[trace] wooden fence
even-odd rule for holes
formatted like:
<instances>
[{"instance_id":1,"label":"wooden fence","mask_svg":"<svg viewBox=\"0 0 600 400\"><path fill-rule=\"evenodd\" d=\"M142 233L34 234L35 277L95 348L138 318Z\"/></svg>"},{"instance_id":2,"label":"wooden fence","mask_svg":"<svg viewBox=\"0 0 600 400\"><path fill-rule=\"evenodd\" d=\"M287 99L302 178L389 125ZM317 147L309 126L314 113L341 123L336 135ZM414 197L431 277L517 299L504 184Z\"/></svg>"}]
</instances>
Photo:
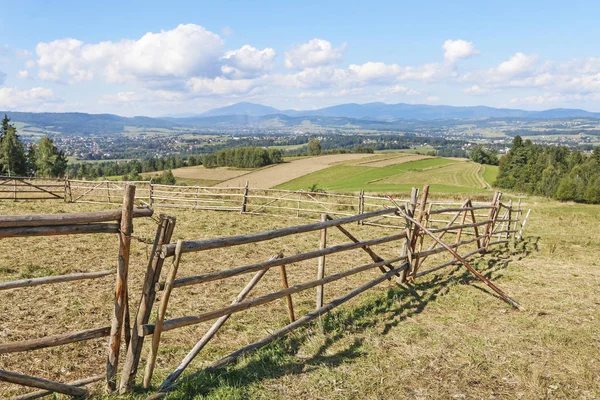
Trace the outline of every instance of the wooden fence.
<instances>
[{"instance_id":1,"label":"wooden fence","mask_svg":"<svg viewBox=\"0 0 600 400\"><path fill-rule=\"evenodd\" d=\"M62 179L38 178L0 176L0 200L9 200L13 201L24 200L64 200L66 197L66 187L69 181Z\"/></svg>"},{"instance_id":2,"label":"wooden fence","mask_svg":"<svg viewBox=\"0 0 600 400\"><path fill-rule=\"evenodd\" d=\"M65 181L65 201L77 203L116 204L121 195L126 184L135 184L138 188L135 200L140 204L154 207L202 210L233 211L249 214L265 214L318 220L323 212L335 217L343 217L357 215L395 206L388 196L368 194L362 190L355 194L282 190L245 187L209 187L154 184L148 181L136 182L108 181L89 181L69 179ZM360 220L361 224L404 229L404 219L396 215L382 215L372 220ZM449 201L428 202L428 206L460 207L462 203ZM393 201L407 205L411 202L410 196L394 195ZM472 201L473 206L482 206L487 203Z\"/></svg>"},{"instance_id":3,"label":"wooden fence","mask_svg":"<svg viewBox=\"0 0 600 400\"><path fill-rule=\"evenodd\" d=\"M0 238L84 234L109 233L119 235L119 252L115 269L96 272L86 272L54 276L48 276L4 282L0 282L0 291L11 290L40 285L95 279L116 274L114 309L111 325L16 342L0 343L0 354L16 353L69 344L104 337L109 337L106 374L96 376L69 383L63 383L0 369L0 381L36 388L42 390L14 397L21 400L43 397L54 392L72 396L87 396L88 390L82 386L105 379L110 388L115 386L115 377L119 354L122 331L128 343L130 326L128 308L128 293L127 278L128 272L131 234L133 230L133 218L148 217L153 214L152 208L134 208L135 186L127 185L121 195L122 203L121 209L95 212L48 215L8 215L0 216ZM37 183L35 187L43 187Z\"/></svg>"},{"instance_id":4,"label":"wooden fence","mask_svg":"<svg viewBox=\"0 0 600 400\"><path fill-rule=\"evenodd\" d=\"M132 330L132 337L138 336L137 346L130 346L120 382L120 390L123 394L131 389L140 358L142 338L151 335L152 341L146 364L143 381L144 387L149 388L159 351L162 333L212 320L217 320L160 386L159 391L153 398L163 397L178 384L177 379L204 347L215 335L231 315L284 298L289 324L209 365L208 370L221 367L311 321L369 289L395 276L399 282L412 281L422 276L455 264L462 264L478 279L511 305L520 309L520 305L489 280L472 267L467 260L477 254L483 254L492 246L508 243L517 234L521 213L520 207L501 203L501 193L496 192L491 203L476 205L468 199L459 206L428 202L428 187L424 186L419 200L418 189L413 189L408 204L400 204L391 197L387 200L395 206L334 219L329 213L322 213L320 222L246 235L202 240L183 240L164 245L155 257L172 260L172 265L163 282L154 271L148 271L143 287L154 288L162 292L154 323L138 319ZM302 253L285 255L279 252L266 261L224 269L193 276L178 276L179 265L184 262L185 254L264 242L283 237L295 240L296 235L317 231L320 237L318 249ZM236 277L253 273L252 277L229 306L209 310L199 314L166 319L171 293L180 288ZM403 231L381 236L386 230L371 228L378 235L371 239L360 239L350 232L348 225L376 220L384 216L393 216L403 221ZM363 249L371 259L371 263L352 267L336 274L326 275L326 259L332 255L357 249ZM343 295L326 303L326 285L366 271L381 271L378 275ZM298 262L316 259L315 280L289 286L286 268L293 268ZM282 289L260 296L246 299L268 270L280 267ZM302 316L296 315L293 304L293 295L311 289L316 290L315 310ZM331 246L327 244L328 230L338 229L350 242ZM153 304L152 296L143 295L139 303L138 314L147 315ZM398 251L393 255L384 258L374 248L391 243ZM443 262L436 255L449 255ZM457 252L466 250L462 255Z\"/></svg>"},{"instance_id":5,"label":"wooden fence","mask_svg":"<svg viewBox=\"0 0 600 400\"><path fill-rule=\"evenodd\" d=\"M209 365L209 369L221 367L311 321L386 280L410 281L449 266L460 264L508 303L518 308L521 306L470 265L467 259L487 252L490 247L509 243L513 239L521 237L524 224L520 204L502 203L502 193L496 192L491 201L476 203L468 199L461 203L429 201L429 188L413 189L407 199L366 195L361 191L357 196L327 193L314 193L242 188L207 188L141 183L139 191L132 185L121 182L95 182L68 180L64 187L65 201L116 204L119 198L123 199L121 210L90 213L32 216L0 216L0 237L93 233L117 233L121 239L117 270L47 277L0 283L0 290L116 275L114 312L111 325L31 340L0 344L0 353L27 351L102 337L109 337L108 356L106 374L66 384L0 370L0 380L38 388L42 391L16 397L21 400L35 398L54 392L78 396L88 394L81 386L105 378L108 391L128 392L132 390L142 356L145 336L152 336L142 384L149 388L159 352L162 332L216 320L160 387L157 397L162 397L178 384L180 375L233 314L282 299L287 303L285 312L291 323ZM137 289L128 287L129 248L132 229L132 218L152 215L152 209L133 207L136 200L143 204L197 209L228 210L257 214L274 210L282 215L309 217L319 216L319 222L246 235L200 240L181 240L170 244L176 222L174 218L161 215L134 316L130 319L128 299ZM177 276L186 254L260 243L269 245L271 240L287 237L292 240L312 232L319 234L319 247L310 251L288 254L278 251L267 260L190 276ZM252 277L228 306L212 309L199 314L167 319L170 294L180 288L239 277L252 272ZM361 265L352 265L338 273L327 274L327 260L334 255L352 251L365 251L372 262ZM374 271L380 272L341 296L327 301L327 286L345 278ZM315 260L315 279L290 286L287 271L305 261ZM248 297L268 271L279 267L281 289L255 297ZM294 295L315 289L315 310L301 315L294 307ZM333 245L328 242L332 228L338 230L349 242ZM361 232L369 232L373 237L359 239L352 231L351 224L360 225ZM119 350L122 339L125 345L125 354L118 383ZM173 261L165 280L160 277L165 260ZM149 320L159 293L161 298L153 323ZM283 202L295 202L294 206L285 206ZM210 262L219 265L219 259Z\"/></svg>"}]
</instances>

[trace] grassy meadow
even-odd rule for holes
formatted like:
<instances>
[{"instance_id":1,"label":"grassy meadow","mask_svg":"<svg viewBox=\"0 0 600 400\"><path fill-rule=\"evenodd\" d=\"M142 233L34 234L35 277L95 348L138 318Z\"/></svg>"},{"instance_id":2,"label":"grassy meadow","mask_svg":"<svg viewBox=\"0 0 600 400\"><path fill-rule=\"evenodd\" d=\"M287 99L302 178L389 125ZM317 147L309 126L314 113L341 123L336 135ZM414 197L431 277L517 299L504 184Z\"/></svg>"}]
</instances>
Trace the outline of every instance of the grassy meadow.
<instances>
[{"instance_id":1,"label":"grassy meadow","mask_svg":"<svg viewBox=\"0 0 600 400\"><path fill-rule=\"evenodd\" d=\"M215 373L201 374L170 395L170 399L317 398L338 399L423 398L559 398L592 399L600 397L600 293L598 289L600 282L600 206L560 203L538 198L523 198L523 207L532 209L522 243L473 259L473 265L527 309L521 312L511 308L460 267L450 267L403 286L388 281L358 297L318 321ZM95 280L0 291L0 341L9 342L80 329L109 325L114 276ZM115 268L118 244L114 235L90 235L74 237L2 239L4 255L0 261L0 281ZM107 340L97 340L25 353L0 355L1 368L68 382L104 372ZM262 231L306 222L300 219L242 215L238 213L161 209L155 210L178 217L174 239L197 239ZM287 323L283 299L233 316L190 367L190 373ZM178 276L186 276L264 260L281 249L287 256L318 247L319 234L315 232L263 243L185 255ZM196 314L229 303L250 277L241 277L174 290L167 318ZM153 384L158 385L209 327L210 322L164 333ZM55 202L0 202L0 214L70 212L96 210L104 206ZM148 250L144 243L132 242L130 289L132 304L137 302ZM371 261L365 253L359 250L327 257L326 271L329 275ZM379 274L371 270L326 286L326 302ZM316 272L316 259L288 266L290 285L314 279ZM314 290L293 296L297 316L314 309ZM281 287L277 270L267 273L252 296ZM390 233L380 228L351 225L347 228L362 240ZM151 219L135 220L135 235L147 239L154 237L155 224ZM374 248L385 258L398 253L397 243ZM0 384L0 398L20 393L15 386ZM339 232L330 229L329 245L348 242ZM130 398L144 398L146 394L139 388ZM102 397L102 386L96 385L96 396Z\"/></svg>"},{"instance_id":2,"label":"grassy meadow","mask_svg":"<svg viewBox=\"0 0 600 400\"><path fill-rule=\"evenodd\" d=\"M276 188L292 190L306 189L315 185L320 189L327 191L356 192L362 189L368 192L384 193L407 192L414 186L422 186L425 182L430 185L432 192L441 193L484 193L488 186L487 180L493 176L493 168L486 174L485 169L479 164L457 159L443 158L429 158L404 161L401 157L396 163L379 166L370 165L365 162L358 164L341 163L316 172L305 175L277 186Z\"/></svg>"}]
</instances>

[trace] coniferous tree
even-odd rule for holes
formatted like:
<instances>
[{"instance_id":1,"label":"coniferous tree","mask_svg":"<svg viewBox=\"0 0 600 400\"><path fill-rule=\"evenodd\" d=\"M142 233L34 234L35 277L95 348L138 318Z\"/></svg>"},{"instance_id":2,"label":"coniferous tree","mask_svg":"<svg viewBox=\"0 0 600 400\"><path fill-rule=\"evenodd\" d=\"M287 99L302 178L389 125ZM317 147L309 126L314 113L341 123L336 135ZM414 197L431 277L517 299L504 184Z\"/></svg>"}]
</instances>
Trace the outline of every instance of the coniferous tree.
<instances>
[{"instance_id":1,"label":"coniferous tree","mask_svg":"<svg viewBox=\"0 0 600 400\"><path fill-rule=\"evenodd\" d=\"M16 130L13 125L8 125L6 132L3 137L0 146L0 162L2 169L2 173L14 176L26 175L27 171L27 162L23 145L19 139Z\"/></svg>"}]
</instances>

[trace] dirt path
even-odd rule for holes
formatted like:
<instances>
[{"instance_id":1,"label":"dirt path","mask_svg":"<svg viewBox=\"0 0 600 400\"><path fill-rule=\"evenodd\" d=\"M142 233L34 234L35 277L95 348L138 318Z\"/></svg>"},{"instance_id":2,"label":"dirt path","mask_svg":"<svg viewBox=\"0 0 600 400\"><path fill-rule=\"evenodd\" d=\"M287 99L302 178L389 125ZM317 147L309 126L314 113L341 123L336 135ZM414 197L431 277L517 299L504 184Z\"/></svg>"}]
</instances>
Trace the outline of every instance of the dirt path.
<instances>
[{"instance_id":1,"label":"dirt path","mask_svg":"<svg viewBox=\"0 0 600 400\"><path fill-rule=\"evenodd\" d=\"M373 156L373 154L338 154L298 159L290 162L269 167L233 178L222 182L216 185L222 187L242 187L248 180L250 187L261 188L271 188L288 181L310 173L315 172L328 167L332 164L339 162L353 160Z\"/></svg>"}]
</instances>

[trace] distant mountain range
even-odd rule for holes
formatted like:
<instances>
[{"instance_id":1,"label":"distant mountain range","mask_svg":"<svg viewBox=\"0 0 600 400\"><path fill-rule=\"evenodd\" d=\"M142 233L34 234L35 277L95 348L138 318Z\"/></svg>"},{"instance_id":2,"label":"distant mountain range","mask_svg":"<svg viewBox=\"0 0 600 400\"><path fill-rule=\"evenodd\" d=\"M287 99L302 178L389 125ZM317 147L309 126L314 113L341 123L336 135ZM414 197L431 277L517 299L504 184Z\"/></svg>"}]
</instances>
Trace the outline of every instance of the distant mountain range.
<instances>
[{"instance_id":1,"label":"distant mountain range","mask_svg":"<svg viewBox=\"0 0 600 400\"><path fill-rule=\"evenodd\" d=\"M259 129L296 128L301 129L309 124L330 128L380 129L399 130L422 127L458 124L461 120L510 119L538 119L589 118L600 119L600 114L578 109L551 109L543 111L531 111L480 106L461 107L440 105L418 105L401 103L395 104L376 103L358 104L352 103L312 110L281 110L255 103L241 102L229 106L218 108L199 114L189 114L156 118L146 117L123 117L111 114L59 113L0 112L0 116L6 113L15 122L21 123L21 131L30 132L59 132L65 134L119 134L129 128L173 130L206 129L233 129L241 127L250 127Z\"/></svg>"},{"instance_id":2,"label":"distant mountain range","mask_svg":"<svg viewBox=\"0 0 600 400\"><path fill-rule=\"evenodd\" d=\"M338 105L319 109L298 111L294 110L279 110L271 107L253 103L243 102L228 106L214 109L198 115L196 117L207 117L233 115L262 116L281 114L292 117L307 116L341 117L361 119L386 120L403 119L459 119L482 118L539 118L544 119L574 117L600 118L600 114L579 109L551 109L543 111L529 111L518 109L495 108L484 106L465 106L461 107L441 105L409 104L404 103L390 104L379 102L362 104L352 103Z\"/></svg>"}]
</instances>

